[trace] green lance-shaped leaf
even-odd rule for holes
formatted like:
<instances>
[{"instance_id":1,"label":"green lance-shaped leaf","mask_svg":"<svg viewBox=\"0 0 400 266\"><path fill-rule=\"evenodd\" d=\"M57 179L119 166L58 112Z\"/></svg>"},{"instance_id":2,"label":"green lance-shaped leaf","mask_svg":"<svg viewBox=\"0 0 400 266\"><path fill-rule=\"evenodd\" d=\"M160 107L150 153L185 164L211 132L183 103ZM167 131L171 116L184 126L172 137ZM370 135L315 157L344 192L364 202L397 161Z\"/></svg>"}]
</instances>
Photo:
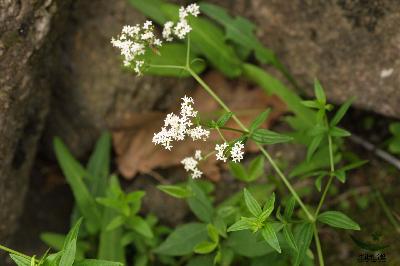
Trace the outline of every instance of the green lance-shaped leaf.
<instances>
[{"instance_id":1,"label":"green lance-shaped leaf","mask_svg":"<svg viewBox=\"0 0 400 266\"><path fill-rule=\"evenodd\" d=\"M124 214L125 216L129 216L130 214L130 210L128 204L127 204L119 199L108 197L104 197L106 198L98 198L97 197L96 202L104 206L120 212Z\"/></svg>"},{"instance_id":2,"label":"green lance-shaped leaf","mask_svg":"<svg viewBox=\"0 0 400 266\"><path fill-rule=\"evenodd\" d=\"M275 193L271 193L273 194L268 198L263 207L261 215L258 218L263 222L270 216L274 209L275 199Z\"/></svg>"},{"instance_id":3,"label":"green lance-shaped leaf","mask_svg":"<svg viewBox=\"0 0 400 266\"><path fill-rule=\"evenodd\" d=\"M73 192L74 197L77 205L80 212L84 217L86 226L90 233L94 233L98 231L100 224L100 213L97 207L96 203L94 199L90 194L88 189L83 181L83 177L88 175L83 168L73 157L65 146L59 138L54 138L54 147L57 159L64 174Z\"/></svg>"},{"instance_id":4,"label":"green lance-shaped leaf","mask_svg":"<svg viewBox=\"0 0 400 266\"><path fill-rule=\"evenodd\" d=\"M369 162L367 161L369 160L359 160L361 161L357 161L344 166L345 167L343 167L337 170L341 171L345 171L345 172L353 169L358 168L363 165Z\"/></svg>"},{"instance_id":5,"label":"green lance-shaped leaf","mask_svg":"<svg viewBox=\"0 0 400 266\"><path fill-rule=\"evenodd\" d=\"M337 112L336 112L334 116L330 122L330 126L333 127L337 125L342 119L348 110L352 103L354 99L355 98L351 98L341 105Z\"/></svg>"},{"instance_id":6,"label":"green lance-shaped leaf","mask_svg":"<svg viewBox=\"0 0 400 266\"><path fill-rule=\"evenodd\" d=\"M263 229L262 231L262 235L266 242L279 253L281 253L281 249L279 243L279 242L274 229L272 225L268 223L266 224L265 224Z\"/></svg>"},{"instance_id":7,"label":"green lance-shaped leaf","mask_svg":"<svg viewBox=\"0 0 400 266\"><path fill-rule=\"evenodd\" d=\"M244 197L246 205L249 211L256 217L258 217L262 212L262 211L261 207L257 201L245 187L244 192Z\"/></svg>"},{"instance_id":8,"label":"green lance-shaped leaf","mask_svg":"<svg viewBox=\"0 0 400 266\"><path fill-rule=\"evenodd\" d=\"M273 144L289 142L293 140L293 137L285 135L272 131L265 129L259 128L254 131L250 136L251 139L258 143L263 144Z\"/></svg>"},{"instance_id":9,"label":"green lance-shaped leaf","mask_svg":"<svg viewBox=\"0 0 400 266\"><path fill-rule=\"evenodd\" d=\"M85 259L85 260L78 262L74 263L74 266L123 266L124 264L119 262L115 262L103 260L89 259Z\"/></svg>"},{"instance_id":10,"label":"green lance-shaped leaf","mask_svg":"<svg viewBox=\"0 0 400 266\"><path fill-rule=\"evenodd\" d=\"M110 231L115 229L121 226L125 223L125 217L121 216L117 216L113 218L109 223L106 228L106 231Z\"/></svg>"},{"instance_id":11,"label":"green lance-shaped leaf","mask_svg":"<svg viewBox=\"0 0 400 266\"><path fill-rule=\"evenodd\" d=\"M226 38L231 41L240 45L242 50L244 47L248 50L254 50L257 61L258 60L262 63L272 63L278 67L277 60L275 54L269 49L265 48L262 44L258 39L254 33L256 26L248 20L242 17L238 17L234 18L229 15L226 10L218 6L212 4L206 3L201 3L200 6L202 12L219 23L225 28L226 34Z\"/></svg>"},{"instance_id":12,"label":"green lance-shaped leaf","mask_svg":"<svg viewBox=\"0 0 400 266\"><path fill-rule=\"evenodd\" d=\"M254 226L258 223L257 218L251 217L253 218L241 217L239 221L235 222L234 224L229 227L227 231L230 232L245 230L249 229L254 231L254 229L258 229Z\"/></svg>"},{"instance_id":13,"label":"green lance-shaped leaf","mask_svg":"<svg viewBox=\"0 0 400 266\"><path fill-rule=\"evenodd\" d=\"M214 210L212 204L210 200L204 192L196 182L192 181L194 182L189 182L189 186L192 192L192 196L186 199L189 206L192 211L200 221L202 221L208 223L212 222L212 219L214 215Z\"/></svg>"},{"instance_id":14,"label":"green lance-shaped leaf","mask_svg":"<svg viewBox=\"0 0 400 266\"><path fill-rule=\"evenodd\" d=\"M320 193L322 189L322 181L325 176L324 174L317 176L317 178L315 180L315 186Z\"/></svg>"},{"instance_id":15,"label":"green lance-shaped leaf","mask_svg":"<svg viewBox=\"0 0 400 266\"><path fill-rule=\"evenodd\" d=\"M346 137L351 135L351 133L341 128L337 127L332 127L331 129L330 127L329 133L331 136L336 137Z\"/></svg>"},{"instance_id":16,"label":"green lance-shaped leaf","mask_svg":"<svg viewBox=\"0 0 400 266\"><path fill-rule=\"evenodd\" d=\"M310 246L312 239L313 235L313 231L312 224L308 223L303 223L305 224L301 224L298 233L297 233L295 238L297 243L298 251L295 261L294 265L297 266L301 264L306 254L306 253Z\"/></svg>"},{"instance_id":17,"label":"green lance-shaped leaf","mask_svg":"<svg viewBox=\"0 0 400 266\"><path fill-rule=\"evenodd\" d=\"M320 109L321 107L321 105L318 101L314 100L303 100L305 101L301 101L302 105L303 105L307 107L315 109Z\"/></svg>"},{"instance_id":18,"label":"green lance-shaped leaf","mask_svg":"<svg viewBox=\"0 0 400 266\"><path fill-rule=\"evenodd\" d=\"M214 242L206 241L205 241L196 245L194 249L194 252L200 254L207 254L212 252L213 251L214 251L218 244Z\"/></svg>"},{"instance_id":19,"label":"green lance-shaped leaf","mask_svg":"<svg viewBox=\"0 0 400 266\"><path fill-rule=\"evenodd\" d=\"M264 255L273 253L276 251L266 242L262 238L260 242L259 236L247 230L243 231L233 232L229 234L228 238L226 242L226 245L233 250L235 254L249 258L259 257Z\"/></svg>"},{"instance_id":20,"label":"green lance-shaped leaf","mask_svg":"<svg viewBox=\"0 0 400 266\"><path fill-rule=\"evenodd\" d=\"M197 244L207 240L208 236L207 232L207 228L205 224L197 223L190 223L183 225L176 228L159 247L157 247L154 251L159 254L173 256L183 256L192 253L193 249Z\"/></svg>"},{"instance_id":21,"label":"green lance-shaped leaf","mask_svg":"<svg viewBox=\"0 0 400 266\"><path fill-rule=\"evenodd\" d=\"M325 136L321 134L314 137L313 138L309 146L308 145L307 154L307 161L310 161L312 157L318 148L319 148L322 141L324 137Z\"/></svg>"},{"instance_id":22,"label":"green lance-shaped leaf","mask_svg":"<svg viewBox=\"0 0 400 266\"><path fill-rule=\"evenodd\" d=\"M218 244L219 240L219 236L217 228L212 224L208 224L207 227L208 235L209 237L212 241L213 242Z\"/></svg>"},{"instance_id":23,"label":"green lance-shaped leaf","mask_svg":"<svg viewBox=\"0 0 400 266\"><path fill-rule=\"evenodd\" d=\"M233 114L232 112L228 112L224 113L216 122L216 124L218 127L222 127L226 125L225 124L229 121Z\"/></svg>"},{"instance_id":24,"label":"green lance-shaped leaf","mask_svg":"<svg viewBox=\"0 0 400 266\"><path fill-rule=\"evenodd\" d=\"M158 185L157 188L171 196L177 198L186 198L192 196L192 193L188 188L180 186L174 185Z\"/></svg>"},{"instance_id":25,"label":"green lance-shaped leaf","mask_svg":"<svg viewBox=\"0 0 400 266\"><path fill-rule=\"evenodd\" d=\"M259 114L252 122L249 128L249 131L252 132L261 126L267 119L270 113L271 109L267 109Z\"/></svg>"},{"instance_id":26,"label":"green lance-shaped leaf","mask_svg":"<svg viewBox=\"0 0 400 266\"><path fill-rule=\"evenodd\" d=\"M264 174L264 162L265 164L264 156L259 156L257 157L251 161L247 173L248 171L247 180L244 181L250 182L254 181L260 177Z\"/></svg>"},{"instance_id":27,"label":"green lance-shaped leaf","mask_svg":"<svg viewBox=\"0 0 400 266\"><path fill-rule=\"evenodd\" d=\"M343 183L345 183L346 179L346 172L344 171L338 170L337 172L336 170L334 174L338 180Z\"/></svg>"},{"instance_id":28,"label":"green lance-shaped leaf","mask_svg":"<svg viewBox=\"0 0 400 266\"><path fill-rule=\"evenodd\" d=\"M141 207L142 199L145 195L145 192L143 191L136 191L129 193L125 198L125 202L129 204L130 208L131 214L137 214L139 211Z\"/></svg>"},{"instance_id":29,"label":"green lance-shaped leaf","mask_svg":"<svg viewBox=\"0 0 400 266\"><path fill-rule=\"evenodd\" d=\"M132 229L145 237L149 238L153 238L154 236L152 231L150 227L146 221L142 218L139 216L133 216L127 220L127 225Z\"/></svg>"},{"instance_id":30,"label":"green lance-shaped leaf","mask_svg":"<svg viewBox=\"0 0 400 266\"><path fill-rule=\"evenodd\" d=\"M296 201L294 197L292 196L287 200L286 205L284 212L284 217L286 221L289 221L291 218L293 214L294 209L296 204Z\"/></svg>"},{"instance_id":31,"label":"green lance-shaped leaf","mask_svg":"<svg viewBox=\"0 0 400 266\"><path fill-rule=\"evenodd\" d=\"M109 132L104 132L99 139L96 144L94 151L91 155L88 163L86 168L89 174L90 182L88 182L88 186L92 196L97 197L105 195L107 187L107 183L109 175L110 160L111 146L111 136Z\"/></svg>"},{"instance_id":32,"label":"green lance-shaped leaf","mask_svg":"<svg viewBox=\"0 0 400 266\"><path fill-rule=\"evenodd\" d=\"M298 248L293 234L289 225L285 225L283 228L283 233L286 241L290 247L296 251L298 251Z\"/></svg>"},{"instance_id":33,"label":"green lance-shaped leaf","mask_svg":"<svg viewBox=\"0 0 400 266\"><path fill-rule=\"evenodd\" d=\"M350 218L344 214L338 211L329 211L319 214L317 220L330 226L349 230L360 230L360 226Z\"/></svg>"},{"instance_id":34,"label":"green lance-shaped leaf","mask_svg":"<svg viewBox=\"0 0 400 266\"><path fill-rule=\"evenodd\" d=\"M14 254L10 254L11 259L18 265L16 266L30 266L31 264L31 259L29 258Z\"/></svg>"},{"instance_id":35,"label":"green lance-shaped leaf","mask_svg":"<svg viewBox=\"0 0 400 266\"><path fill-rule=\"evenodd\" d=\"M59 266L72 266L74 262L75 258L76 248L76 238L75 241L73 241L69 242L65 248L64 250L63 248L62 255L60 261Z\"/></svg>"},{"instance_id":36,"label":"green lance-shaped leaf","mask_svg":"<svg viewBox=\"0 0 400 266\"><path fill-rule=\"evenodd\" d=\"M315 96L320 103L324 105L326 104L326 96L323 89L322 85L320 84L319 80L315 79L314 84L314 90Z\"/></svg>"},{"instance_id":37,"label":"green lance-shaped leaf","mask_svg":"<svg viewBox=\"0 0 400 266\"><path fill-rule=\"evenodd\" d=\"M44 265L47 266L59 266L59 263L62 253L61 251L56 253L48 255L44 260Z\"/></svg>"},{"instance_id":38,"label":"green lance-shaped leaf","mask_svg":"<svg viewBox=\"0 0 400 266\"><path fill-rule=\"evenodd\" d=\"M75 224L72 228L68 233L64 241L63 248L62 248L63 250L66 249L66 248L70 242L73 242L77 240L80 227L83 219L81 217Z\"/></svg>"},{"instance_id":39,"label":"green lance-shaped leaf","mask_svg":"<svg viewBox=\"0 0 400 266\"><path fill-rule=\"evenodd\" d=\"M102 215L102 225L101 230L99 236L99 242L97 252L97 259L104 260L116 261L121 262L125 262L125 250L122 241L123 233L125 230L122 226L112 230L108 230L110 224L115 217L120 217L118 212L111 208L105 208ZM107 192L107 196L111 196L112 193L109 189Z\"/></svg>"},{"instance_id":40,"label":"green lance-shaped leaf","mask_svg":"<svg viewBox=\"0 0 400 266\"><path fill-rule=\"evenodd\" d=\"M244 181L248 181L249 178L247 172L245 168L241 163L229 162L229 166L230 172L231 172L233 176L239 180Z\"/></svg>"},{"instance_id":41,"label":"green lance-shaped leaf","mask_svg":"<svg viewBox=\"0 0 400 266\"><path fill-rule=\"evenodd\" d=\"M59 266L72 266L75 260L77 243L78 234L80 226L82 222L82 218L80 218L69 232L66 237L63 245L61 258L60 261Z\"/></svg>"}]
</instances>

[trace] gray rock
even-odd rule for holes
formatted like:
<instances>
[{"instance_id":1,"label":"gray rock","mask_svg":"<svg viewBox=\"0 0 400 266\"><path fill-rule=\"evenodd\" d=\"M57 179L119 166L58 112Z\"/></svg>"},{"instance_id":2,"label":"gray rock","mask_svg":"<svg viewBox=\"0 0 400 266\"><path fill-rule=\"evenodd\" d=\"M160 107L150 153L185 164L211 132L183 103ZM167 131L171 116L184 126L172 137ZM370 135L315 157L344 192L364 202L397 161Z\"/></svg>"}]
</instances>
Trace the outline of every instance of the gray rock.
<instances>
[{"instance_id":1,"label":"gray rock","mask_svg":"<svg viewBox=\"0 0 400 266\"><path fill-rule=\"evenodd\" d=\"M0 7L0 136L0 242L4 242L7 237L12 233L16 226L16 222L21 211L28 181L28 176L35 154L37 141L41 134L45 118L49 108L50 88L48 84L46 67L43 67L42 54L46 54L51 46L51 39L48 38L50 30L58 17L61 22L62 16L58 14L58 10L62 10L69 1L53 1L49 0L41 1L30 0L22 1L10 1L0 0Z\"/></svg>"},{"instance_id":2,"label":"gray rock","mask_svg":"<svg viewBox=\"0 0 400 266\"><path fill-rule=\"evenodd\" d=\"M290 71L311 96L313 79L318 78L326 89L329 99L337 103L342 102L353 96L356 97L355 105L362 108L380 113L384 115L400 118L400 110L398 106L400 99L400 1L378 0L367 1L357 0L330 0L326 1L304 0L289 1L273 0L254 0L252 1L230 1L238 12L253 20L258 27L258 33L266 45L276 51Z\"/></svg>"}]
</instances>

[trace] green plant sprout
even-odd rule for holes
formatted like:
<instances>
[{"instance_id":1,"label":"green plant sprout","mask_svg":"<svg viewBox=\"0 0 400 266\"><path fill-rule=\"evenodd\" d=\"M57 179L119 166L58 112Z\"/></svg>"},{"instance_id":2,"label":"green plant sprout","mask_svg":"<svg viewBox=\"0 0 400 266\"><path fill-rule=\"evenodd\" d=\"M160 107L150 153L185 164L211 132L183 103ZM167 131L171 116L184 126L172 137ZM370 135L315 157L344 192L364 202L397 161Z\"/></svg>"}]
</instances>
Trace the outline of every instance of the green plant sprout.
<instances>
[{"instance_id":1,"label":"green plant sprout","mask_svg":"<svg viewBox=\"0 0 400 266\"><path fill-rule=\"evenodd\" d=\"M66 236L62 244L60 251L56 253L50 254L48 250L40 259L35 256L31 257L23 254L11 249L0 245L0 249L1 249L9 253L12 260L19 266L122 266L122 263L103 260L87 259L78 259L77 257L78 235L79 229L82 222L82 218L80 218L72 228Z\"/></svg>"}]
</instances>

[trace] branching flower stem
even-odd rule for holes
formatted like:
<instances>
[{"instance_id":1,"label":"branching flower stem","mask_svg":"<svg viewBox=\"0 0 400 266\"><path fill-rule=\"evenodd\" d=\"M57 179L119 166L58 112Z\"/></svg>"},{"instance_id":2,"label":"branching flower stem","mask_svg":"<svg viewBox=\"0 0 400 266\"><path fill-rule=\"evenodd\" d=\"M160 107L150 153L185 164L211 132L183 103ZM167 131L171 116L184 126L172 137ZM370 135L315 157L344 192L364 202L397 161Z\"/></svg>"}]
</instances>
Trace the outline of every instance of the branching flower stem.
<instances>
[{"instance_id":1,"label":"branching flower stem","mask_svg":"<svg viewBox=\"0 0 400 266\"><path fill-rule=\"evenodd\" d=\"M267 159L276 172L293 196L305 213L310 221L311 222L315 222L315 218L310 212L301 199L286 177L282 172L270 155L264 148L263 146L257 143L257 146L261 152ZM189 61L187 60L187 66L167 65L150 65L151 67L166 68L170 68L186 70L206 91L226 112L232 112L231 110L208 85L205 81L190 68ZM241 132L249 133L248 128L239 120L237 116L233 114L232 118L242 130Z\"/></svg>"},{"instance_id":2,"label":"branching flower stem","mask_svg":"<svg viewBox=\"0 0 400 266\"><path fill-rule=\"evenodd\" d=\"M308 209L304 204L286 177L279 168L275 162L269 154L264 148L263 146L257 143L257 147L259 148L261 152L267 159L289 190L296 200L300 206L306 214L308 218L313 223L315 220L314 216L310 213ZM210 95L226 112L232 112L230 109L200 77L188 66L186 66L186 69L191 75ZM237 116L233 114L232 118L244 132L249 133L249 131L245 125L239 120Z\"/></svg>"},{"instance_id":3,"label":"branching flower stem","mask_svg":"<svg viewBox=\"0 0 400 266\"><path fill-rule=\"evenodd\" d=\"M319 263L319 266L324 266L324 260L321 246L319 238L318 231L316 223L313 223L313 225L314 237L317 251Z\"/></svg>"},{"instance_id":4,"label":"branching flower stem","mask_svg":"<svg viewBox=\"0 0 400 266\"><path fill-rule=\"evenodd\" d=\"M317 210L314 215L309 211L287 178L283 173L267 151L264 148L261 144L257 143L256 144L259 149L269 162L273 168L297 202L306 215L313 227L315 242L318 255L319 265L324 266L324 260L321 245L319 239L316 218L322 206L334 177L335 167L334 169L333 148L331 136L328 136L330 162L331 168L330 177L317 208ZM217 103L221 106L224 111L233 113L227 105L222 100L195 71L192 70L190 66L190 39L188 39L187 46L186 62L185 66L171 65L150 65L151 67L162 68L180 69L188 72ZM239 132L243 134L248 134L249 130L234 113L231 117L241 129L237 129L225 127L221 127L222 130L229 130Z\"/></svg>"}]
</instances>

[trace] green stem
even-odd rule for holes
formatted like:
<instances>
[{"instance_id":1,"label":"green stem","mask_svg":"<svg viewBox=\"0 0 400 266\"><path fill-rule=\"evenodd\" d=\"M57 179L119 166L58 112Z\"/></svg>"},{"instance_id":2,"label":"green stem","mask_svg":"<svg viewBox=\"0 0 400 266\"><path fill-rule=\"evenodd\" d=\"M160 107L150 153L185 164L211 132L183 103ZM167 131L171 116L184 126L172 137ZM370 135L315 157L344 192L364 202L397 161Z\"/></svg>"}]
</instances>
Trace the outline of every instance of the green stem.
<instances>
[{"instance_id":1,"label":"green stem","mask_svg":"<svg viewBox=\"0 0 400 266\"><path fill-rule=\"evenodd\" d=\"M186 67L177 65L162 65L152 64L147 65L150 67L157 68L162 68L177 69L186 70Z\"/></svg>"},{"instance_id":2,"label":"green stem","mask_svg":"<svg viewBox=\"0 0 400 266\"><path fill-rule=\"evenodd\" d=\"M296 200L300 206L304 211L310 221L314 222L315 220L314 216L310 213L308 209L304 204L288 180L271 157L267 151L263 147L263 146L257 143L257 146L266 158L277 173ZM230 109L215 93L193 70L189 66L186 70L190 73L195 80L202 86L219 105L227 112L234 113ZM232 114L232 118L239 126L244 132L248 133L249 131L245 125L238 119L236 115Z\"/></svg>"},{"instance_id":3,"label":"green stem","mask_svg":"<svg viewBox=\"0 0 400 266\"><path fill-rule=\"evenodd\" d=\"M2 245L0 245L0 249L5 251L11 254L17 255L25 258L31 260L31 257L26 255L14 250L9 248Z\"/></svg>"},{"instance_id":4,"label":"green stem","mask_svg":"<svg viewBox=\"0 0 400 266\"><path fill-rule=\"evenodd\" d=\"M227 127L219 127L219 129L231 131L238 132L244 134L248 133L248 132L241 130L233 128Z\"/></svg>"},{"instance_id":5,"label":"green stem","mask_svg":"<svg viewBox=\"0 0 400 266\"><path fill-rule=\"evenodd\" d=\"M319 264L319 266L324 266L324 260L323 255L319 238L318 234L318 230L316 224L317 223L313 223L314 236L315 240L316 247L318 256Z\"/></svg>"},{"instance_id":6,"label":"green stem","mask_svg":"<svg viewBox=\"0 0 400 266\"><path fill-rule=\"evenodd\" d=\"M190 34L188 34L187 41L186 59L186 68L189 68L190 66L190 50L191 46L190 45L191 41L190 43Z\"/></svg>"},{"instance_id":7,"label":"green stem","mask_svg":"<svg viewBox=\"0 0 400 266\"><path fill-rule=\"evenodd\" d=\"M333 151L332 138L329 134L328 137L329 150L330 164L330 176L327 184L324 190L321 198L316 211L314 215L314 217L317 217L319 212L322 207L330 187L333 181L334 177L335 166L334 164Z\"/></svg>"},{"instance_id":8,"label":"green stem","mask_svg":"<svg viewBox=\"0 0 400 266\"><path fill-rule=\"evenodd\" d=\"M225 138L220 130L220 128L216 127L216 129L218 133L224 142L227 142Z\"/></svg>"}]
</instances>

